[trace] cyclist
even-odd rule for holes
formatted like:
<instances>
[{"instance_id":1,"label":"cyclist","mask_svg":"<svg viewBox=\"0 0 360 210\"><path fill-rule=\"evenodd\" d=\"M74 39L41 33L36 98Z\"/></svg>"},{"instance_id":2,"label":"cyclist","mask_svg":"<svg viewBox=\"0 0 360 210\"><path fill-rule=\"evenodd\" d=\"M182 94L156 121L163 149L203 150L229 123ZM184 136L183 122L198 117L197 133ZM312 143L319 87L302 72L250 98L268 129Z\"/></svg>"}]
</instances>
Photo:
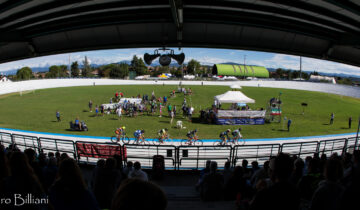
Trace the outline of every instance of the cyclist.
<instances>
[{"instance_id":1,"label":"cyclist","mask_svg":"<svg viewBox=\"0 0 360 210\"><path fill-rule=\"evenodd\" d=\"M116 128L115 133L118 141L120 141L120 138L123 136L125 136L125 131L126 127L125 126L121 126L123 127Z\"/></svg>"},{"instance_id":2,"label":"cyclist","mask_svg":"<svg viewBox=\"0 0 360 210\"><path fill-rule=\"evenodd\" d=\"M196 132L197 134L197 129L196 129L192 131L189 131L186 135L188 138L188 144L190 145L194 142L192 141L197 139L197 137Z\"/></svg>"},{"instance_id":3,"label":"cyclist","mask_svg":"<svg viewBox=\"0 0 360 210\"><path fill-rule=\"evenodd\" d=\"M238 139L243 139L243 143L245 144L245 139L244 141L243 137L240 132L241 130L241 128L237 129L236 129L232 132L233 138L233 143L236 143L234 142L240 140Z\"/></svg>"},{"instance_id":4,"label":"cyclist","mask_svg":"<svg viewBox=\"0 0 360 210\"><path fill-rule=\"evenodd\" d=\"M163 140L168 138L168 132L167 134L168 129L167 128L163 128L165 129L162 129L158 131L159 141L161 143L163 143Z\"/></svg>"},{"instance_id":5,"label":"cyclist","mask_svg":"<svg viewBox=\"0 0 360 210\"><path fill-rule=\"evenodd\" d=\"M136 130L134 133L134 135L136 143L140 143L139 142L140 139L142 144L143 143L145 142L145 138L144 135L145 131L143 130Z\"/></svg>"},{"instance_id":6,"label":"cyclist","mask_svg":"<svg viewBox=\"0 0 360 210\"><path fill-rule=\"evenodd\" d=\"M230 129L225 130L227 131L221 132L219 136L222 142L222 143L220 144L225 145L228 140L230 140L229 135L231 131Z\"/></svg>"}]
</instances>

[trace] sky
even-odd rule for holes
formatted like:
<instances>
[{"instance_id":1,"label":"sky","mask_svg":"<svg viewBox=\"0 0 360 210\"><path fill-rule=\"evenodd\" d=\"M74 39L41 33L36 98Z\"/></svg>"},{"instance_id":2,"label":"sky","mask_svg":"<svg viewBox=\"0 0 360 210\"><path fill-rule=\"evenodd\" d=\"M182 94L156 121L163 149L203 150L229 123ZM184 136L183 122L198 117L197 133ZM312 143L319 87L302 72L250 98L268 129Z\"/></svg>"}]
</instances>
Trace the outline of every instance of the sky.
<instances>
[{"instance_id":1,"label":"sky","mask_svg":"<svg viewBox=\"0 0 360 210\"><path fill-rule=\"evenodd\" d=\"M244 63L244 57L246 65L255 65L264 66L268 68L280 68L298 70L300 69L300 57L291 55L253 51L241 50L219 49L197 48L184 48L180 51L174 48L175 54L182 52L184 52L186 57L185 63L193 59L199 60L201 64L210 65L227 62ZM77 61L81 64L86 55L91 64L105 64L129 60L135 55L142 58L145 52L152 54L155 48L136 48L134 49L122 49L102 50L78 52L33 58L16 61L0 64L0 72L17 69L27 66L32 68L37 67L44 67L63 64L68 65L70 56L70 62ZM314 71L326 73L341 73L360 77L360 68L353 66L334 62L304 57L302 59L302 69L305 71Z\"/></svg>"}]
</instances>

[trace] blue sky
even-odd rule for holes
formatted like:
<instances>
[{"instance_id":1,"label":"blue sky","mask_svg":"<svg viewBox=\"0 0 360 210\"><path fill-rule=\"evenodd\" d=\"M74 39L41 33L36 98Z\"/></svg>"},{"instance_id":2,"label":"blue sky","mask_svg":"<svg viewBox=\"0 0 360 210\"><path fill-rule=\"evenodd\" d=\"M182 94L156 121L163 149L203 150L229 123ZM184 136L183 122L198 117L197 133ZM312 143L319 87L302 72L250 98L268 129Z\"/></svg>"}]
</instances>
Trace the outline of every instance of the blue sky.
<instances>
[{"instance_id":1,"label":"blue sky","mask_svg":"<svg viewBox=\"0 0 360 210\"><path fill-rule=\"evenodd\" d=\"M281 68L298 70L300 67L299 60L299 56L295 56L276 53L270 53L253 51L220 49L194 48L183 48L181 51L185 53L186 56L185 63L194 58L204 64L210 65L218 63L230 62L243 63L244 61L244 56L246 56L246 64L264 66L268 68ZM86 55L91 63L104 64L126 60L130 60L135 55L142 57L145 52L153 54L154 48L137 48L135 49L122 49L104 50L80 52L65 54L61 54L28 59L0 64L0 72L9 70L18 69L25 66L34 67L41 67L53 65L68 64L70 54L70 62L78 61L80 64ZM311 71L315 70L319 72L332 73L342 73L356 76L360 76L360 68L354 66L338 63L316 59L303 57L302 69L306 71ZM174 49L176 54L180 52L178 49Z\"/></svg>"}]
</instances>

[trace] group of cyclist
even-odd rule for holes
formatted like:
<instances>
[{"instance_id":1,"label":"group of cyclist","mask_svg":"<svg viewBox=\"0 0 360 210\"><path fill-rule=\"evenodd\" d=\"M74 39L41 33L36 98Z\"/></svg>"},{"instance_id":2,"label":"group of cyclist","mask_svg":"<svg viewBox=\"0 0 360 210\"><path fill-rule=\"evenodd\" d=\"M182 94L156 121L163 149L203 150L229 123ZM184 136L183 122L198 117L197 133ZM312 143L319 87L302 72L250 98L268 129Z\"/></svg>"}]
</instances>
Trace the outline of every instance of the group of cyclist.
<instances>
[{"instance_id":1,"label":"group of cyclist","mask_svg":"<svg viewBox=\"0 0 360 210\"><path fill-rule=\"evenodd\" d=\"M220 136L220 140L219 145L225 145L229 143L237 143L241 141L242 138L244 144L245 142L240 132L242 128L239 128L232 131L232 133L230 129L228 129L225 131L220 133L219 138ZM186 143L184 144L190 145L194 144L199 140L197 136L197 129L194 130L190 131L188 131L186 135L187 139ZM140 143L145 143L145 130L136 130L133 134L135 138L135 143L139 144ZM162 144L164 141L169 139L168 128L164 128L158 131L158 143ZM125 126L121 126L123 127L116 128L115 132L116 136L116 141L118 142L121 140L123 140L128 137L126 137ZM229 136L232 135L232 138Z\"/></svg>"}]
</instances>

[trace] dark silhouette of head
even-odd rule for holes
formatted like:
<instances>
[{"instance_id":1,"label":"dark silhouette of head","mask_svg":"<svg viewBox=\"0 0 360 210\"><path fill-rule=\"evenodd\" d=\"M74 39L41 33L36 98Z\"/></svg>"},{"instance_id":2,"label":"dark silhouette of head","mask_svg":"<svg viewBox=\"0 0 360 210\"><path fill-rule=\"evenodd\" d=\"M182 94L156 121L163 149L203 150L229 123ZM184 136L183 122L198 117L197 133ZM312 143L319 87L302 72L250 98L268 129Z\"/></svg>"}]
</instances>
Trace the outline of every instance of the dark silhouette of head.
<instances>
[{"instance_id":1,"label":"dark silhouette of head","mask_svg":"<svg viewBox=\"0 0 360 210\"><path fill-rule=\"evenodd\" d=\"M290 176L293 170L293 162L289 155L284 153L279 153L277 157L275 158L273 167L273 171L272 175L273 180L278 181L287 181Z\"/></svg>"},{"instance_id":2,"label":"dark silhouette of head","mask_svg":"<svg viewBox=\"0 0 360 210\"><path fill-rule=\"evenodd\" d=\"M136 170L140 170L141 169L141 165L140 162L136 161L134 164L134 169Z\"/></svg>"},{"instance_id":3,"label":"dark silhouette of head","mask_svg":"<svg viewBox=\"0 0 360 210\"><path fill-rule=\"evenodd\" d=\"M165 210L167 206L167 199L163 191L156 185L150 182L143 181L139 179L128 179L122 183L113 199L112 206L111 210L127 210L148 209Z\"/></svg>"},{"instance_id":4,"label":"dark silhouette of head","mask_svg":"<svg viewBox=\"0 0 360 210\"><path fill-rule=\"evenodd\" d=\"M80 169L78 165L75 161L74 159L68 158L62 161L59 168L58 177L58 181L60 181L62 185L73 192L77 192L86 189L86 185L84 180Z\"/></svg>"}]
</instances>

